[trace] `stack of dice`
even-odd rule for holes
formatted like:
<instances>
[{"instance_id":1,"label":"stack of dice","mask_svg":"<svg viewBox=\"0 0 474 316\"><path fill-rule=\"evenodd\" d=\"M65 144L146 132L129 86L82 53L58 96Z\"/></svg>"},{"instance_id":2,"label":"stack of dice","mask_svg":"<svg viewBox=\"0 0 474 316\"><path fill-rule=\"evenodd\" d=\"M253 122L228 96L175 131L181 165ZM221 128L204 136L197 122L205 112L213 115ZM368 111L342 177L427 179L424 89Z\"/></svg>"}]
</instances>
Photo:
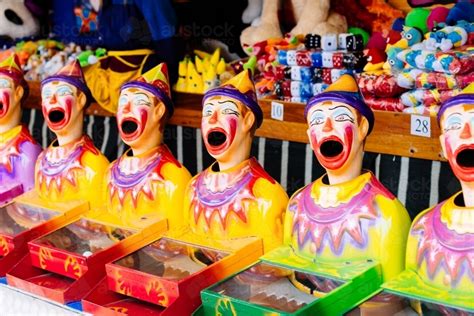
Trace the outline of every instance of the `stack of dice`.
<instances>
[{"instance_id":1,"label":"stack of dice","mask_svg":"<svg viewBox=\"0 0 474 316\"><path fill-rule=\"evenodd\" d=\"M313 34L307 34L305 38L305 47L301 49L291 50L279 50L276 57L277 65L275 69L275 76L277 80L275 84L275 93L279 99L289 102L306 103L309 98L322 92L333 82L346 73L360 72L364 66L365 62L362 51L364 47L362 35L343 33L338 35L332 34L321 36Z\"/></svg>"}]
</instances>

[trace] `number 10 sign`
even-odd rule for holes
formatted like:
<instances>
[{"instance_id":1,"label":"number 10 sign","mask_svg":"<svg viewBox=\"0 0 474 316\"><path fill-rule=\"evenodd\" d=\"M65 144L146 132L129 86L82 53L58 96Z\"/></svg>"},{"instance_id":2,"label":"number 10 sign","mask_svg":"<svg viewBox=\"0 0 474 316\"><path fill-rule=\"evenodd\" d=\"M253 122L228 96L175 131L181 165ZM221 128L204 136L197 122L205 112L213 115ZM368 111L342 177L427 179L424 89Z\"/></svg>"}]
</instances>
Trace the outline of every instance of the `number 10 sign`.
<instances>
[{"instance_id":1,"label":"number 10 sign","mask_svg":"<svg viewBox=\"0 0 474 316\"><path fill-rule=\"evenodd\" d=\"M431 127L430 125L431 121L429 116L415 115L411 115L411 134L413 135L425 137L431 137Z\"/></svg>"}]
</instances>

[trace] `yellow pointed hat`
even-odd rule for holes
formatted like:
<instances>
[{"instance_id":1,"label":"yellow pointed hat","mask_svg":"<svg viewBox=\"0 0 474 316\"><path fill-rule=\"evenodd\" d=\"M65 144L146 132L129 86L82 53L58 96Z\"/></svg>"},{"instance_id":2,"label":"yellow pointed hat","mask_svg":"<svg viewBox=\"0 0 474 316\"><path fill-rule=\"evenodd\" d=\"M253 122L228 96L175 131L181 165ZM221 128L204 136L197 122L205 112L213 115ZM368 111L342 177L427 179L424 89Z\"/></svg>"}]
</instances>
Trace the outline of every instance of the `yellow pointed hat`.
<instances>
[{"instance_id":1,"label":"yellow pointed hat","mask_svg":"<svg viewBox=\"0 0 474 316\"><path fill-rule=\"evenodd\" d=\"M22 99L23 101L27 97L29 92L29 88L28 84L24 79L18 56L14 53L13 53L0 62L0 74L8 77L12 79L16 84L20 84L23 87L24 91Z\"/></svg>"},{"instance_id":2,"label":"yellow pointed hat","mask_svg":"<svg viewBox=\"0 0 474 316\"><path fill-rule=\"evenodd\" d=\"M203 98L203 103L208 98L214 96L225 96L230 97L236 99L241 102L251 110L254 114L256 119L257 127L261 127L260 126L263 120L263 113L257 101L256 89L253 81L251 77L251 73L247 70L243 70L243 71L224 83L222 86L212 89L206 92Z\"/></svg>"},{"instance_id":3,"label":"yellow pointed hat","mask_svg":"<svg viewBox=\"0 0 474 316\"><path fill-rule=\"evenodd\" d=\"M440 108L437 117L439 123L440 121L443 113L450 107L461 104L474 104L474 82L470 84L466 87L465 87L461 93L455 96L450 98L443 103Z\"/></svg>"},{"instance_id":4,"label":"yellow pointed hat","mask_svg":"<svg viewBox=\"0 0 474 316\"><path fill-rule=\"evenodd\" d=\"M151 93L161 100L166 107L168 111L170 116L174 113L174 108L171 99L171 93L168 76L168 71L166 63L160 63L160 64L151 69L136 79L128 82L121 86L121 90L132 87L143 89Z\"/></svg>"},{"instance_id":5,"label":"yellow pointed hat","mask_svg":"<svg viewBox=\"0 0 474 316\"><path fill-rule=\"evenodd\" d=\"M368 134L370 134L374 124L374 115L372 110L364 101L354 77L349 74L343 74L338 80L333 83L323 92L311 98L306 105L304 115L306 118L309 111L312 107L325 101L331 101L340 102L349 105L355 109L368 120L369 126Z\"/></svg>"}]
</instances>

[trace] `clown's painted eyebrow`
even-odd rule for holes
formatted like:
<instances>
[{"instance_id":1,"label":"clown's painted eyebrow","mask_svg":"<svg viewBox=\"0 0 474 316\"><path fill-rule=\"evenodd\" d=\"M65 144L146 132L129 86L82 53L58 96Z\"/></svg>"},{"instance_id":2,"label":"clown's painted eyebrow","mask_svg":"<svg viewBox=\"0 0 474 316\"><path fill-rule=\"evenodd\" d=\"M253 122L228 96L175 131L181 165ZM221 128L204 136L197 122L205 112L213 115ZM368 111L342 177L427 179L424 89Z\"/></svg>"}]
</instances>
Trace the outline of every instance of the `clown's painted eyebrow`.
<instances>
[{"instance_id":1,"label":"clown's painted eyebrow","mask_svg":"<svg viewBox=\"0 0 474 316\"><path fill-rule=\"evenodd\" d=\"M149 98L149 96L147 94L143 93L135 93L136 96L146 96L144 97Z\"/></svg>"},{"instance_id":2,"label":"clown's painted eyebrow","mask_svg":"<svg viewBox=\"0 0 474 316\"><path fill-rule=\"evenodd\" d=\"M226 99L228 100L219 101L216 103L221 104L228 103L232 103L237 106L237 105L234 101L230 100Z\"/></svg>"},{"instance_id":3,"label":"clown's painted eyebrow","mask_svg":"<svg viewBox=\"0 0 474 316\"><path fill-rule=\"evenodd\" d=\"M341 105L339 105L332 108L329 108L329 110L334 110L338 108L342 108L346 109L350 111L350 110L347 106Z\"/></svg>"}]
</instances>

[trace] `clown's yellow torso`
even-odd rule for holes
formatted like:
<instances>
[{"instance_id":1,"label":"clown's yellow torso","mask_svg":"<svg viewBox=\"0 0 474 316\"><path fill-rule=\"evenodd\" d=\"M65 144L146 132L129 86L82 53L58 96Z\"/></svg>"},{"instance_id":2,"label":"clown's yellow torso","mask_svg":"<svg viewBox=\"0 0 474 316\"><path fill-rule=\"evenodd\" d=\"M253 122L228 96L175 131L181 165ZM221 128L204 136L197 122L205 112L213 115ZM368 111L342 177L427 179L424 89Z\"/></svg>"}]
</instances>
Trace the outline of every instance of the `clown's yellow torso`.
<instances>
[{"instance_id":1,"label":"clown's yellow torso","mask_svg":"<svg viewBox=\"0 0 474 316\"><path fill-rule=\"evenodd\" d=\"M228 239L249 237L253 236L262 238L265 253L278 246L282 243L282 224L288 199L287 194L279 184L268 175L255 159L251 158L228 170L219 172L212 171L216 163L194 177L189 184L186 194L184 208L191 230L195 233L213 239L223 240Z\"/></svg>"},{"instance_id":2,"label":"clown's yellow torso","mask_svg":"<svg viewBox=\"0 0 474 316\"><path fill-rule=\"evenodd\" d=\"M107 159L94 145L92 141L88 136L84 135L79 141L62 146L57 145L57 141L53 142L49 147L42 152L38 158L35 168L35 187L40 197L47 200L55 202L71 201L76 200L89 201L91 209L103 205L103 197L101 193L102 183L105 171L109 163Z\"/></svg>"},{"instance_id":3,"label":"clown's yellow torso","mask_svg":"<svg viewBox=\"0 0 474 316\"><path fill-rule=\"evenodd\" d=\"M457 206L462 197L460 192L442 203L419 214L413 223L408 237L406 269L415 271L426 284L438 289L447 290L453 295L469 295L474 298L474 208Z\"/></svg>"},{"instance_id":4,"label":"clown's yellow torso","mask_svg":"<svg viewBox=\"0 0 474 316\"><path fill-rule=\"evenodd\" d=\"M381 263L384 279L388 280L403 270L404 264L406 239L410 224L410 219L404 207L370 172L366 172L353 180L337 185L326 185L325 175L311 184L297 191L290 200L285 220L285 243L290 244L296 254L308 259L327 263L336 262L346 262L376 260Z\"/></svg>"},{"instance_id":5,"label":"clown's yellow torso","mask_svg":"<svg viewBox=\"0 0 474 316\"><path fill-rule=\"evenodd\" d=\"M168 225L170 229L183 225L183 214L182 209L185 189L191 177L187 169L176 160L165 144L137 156L129 156L131 150L127 151L124 155L111 164L107 172L104 184L106 189L106 204L108 212L119 218L134 227L142 228L163 219L168 219Z\"/></svg>"}]
</instances>

